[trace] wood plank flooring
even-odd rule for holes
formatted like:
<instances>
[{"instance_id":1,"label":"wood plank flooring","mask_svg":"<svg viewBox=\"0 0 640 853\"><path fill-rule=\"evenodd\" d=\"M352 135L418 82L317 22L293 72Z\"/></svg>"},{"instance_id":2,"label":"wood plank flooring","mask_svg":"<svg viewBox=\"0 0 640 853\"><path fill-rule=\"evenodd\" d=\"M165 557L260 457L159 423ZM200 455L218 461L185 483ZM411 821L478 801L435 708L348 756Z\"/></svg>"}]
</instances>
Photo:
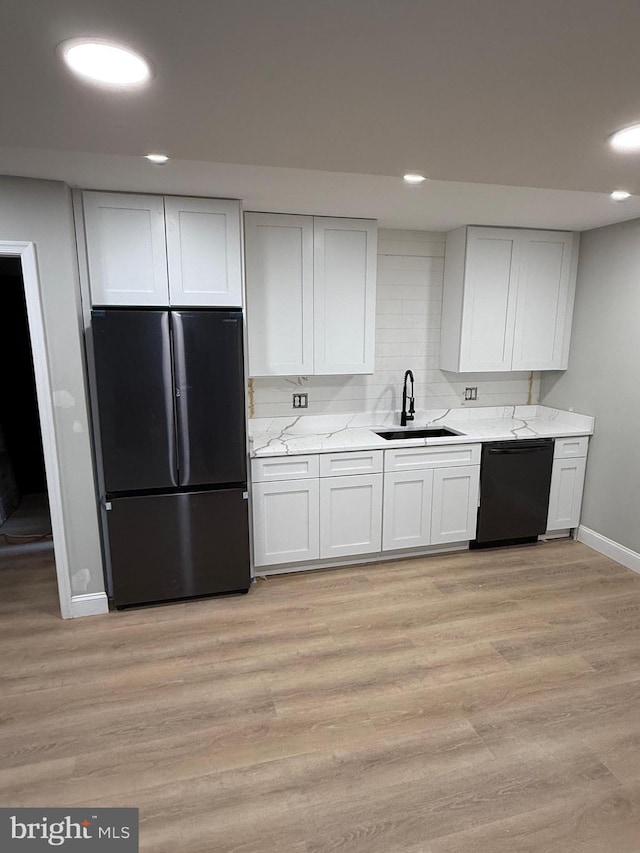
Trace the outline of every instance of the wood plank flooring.
<instances>
[{"instance_id":1,"label":"wood plank flooring","mask_svg":"<svg viewBox=\"0 0 640 853\"><path fill-rule=\"evenodd\" d=\"M248 596L193 602L64 622L58 618L54 568L50 551L0 559L0 804L15 806L139 806L142 850L157 853L464 853L637 853L640 849L640 577L574 541L555 541L533 547L475 552L258 580Z\"/></svg>"}]
</instances>

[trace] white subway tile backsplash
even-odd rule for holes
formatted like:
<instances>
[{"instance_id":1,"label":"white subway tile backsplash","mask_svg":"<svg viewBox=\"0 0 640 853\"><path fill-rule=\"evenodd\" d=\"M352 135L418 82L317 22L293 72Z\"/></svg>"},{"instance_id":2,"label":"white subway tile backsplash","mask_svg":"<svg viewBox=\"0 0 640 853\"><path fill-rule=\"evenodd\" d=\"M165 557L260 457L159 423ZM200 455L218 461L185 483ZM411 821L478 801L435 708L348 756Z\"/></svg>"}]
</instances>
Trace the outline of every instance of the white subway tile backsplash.
<instances>
[{"instance_id":1,"label":"white subway tile backsplash","mask_svg":"<svg viewBox=\"0 0 640 853\"><path fill-rule=\"evenodd\" d=\"M424 322L420 327L406 328L378 328L376 335L376 349L380 343L395 343L412 342L421 343L428 347L425 332L426 325Z\"/></svg>"},{"instance_id":2,"label":"white subway tile backsplash","mask_svg":"<svg viewBox=\"0 0 640 853\"><path fill-rule=\"evenodd\" d=\"M395 284L393 285L381 285L378 290L380 297L387 300L400 299L404 301L409 300L414 301L422 301L425 297L425 286L401 284Z\"/></svg>"},{"instance_id":3,"label":"white subway tile backsplash","mask_svg":"<svg viewBox=\"0 0 640 853\"><path fill-rule=\"evenodd\" d=\"M378 241L378 254L382 255L403 256L444 257L445 251L445 242L423 241L416 242L396 240L383 239Z\"/></svg>"},{"instance_id":4,"label":"white subway tile backsplash","mask_svg":"<svg viewBox=\"0 0 640 853\"><path fill-rule=\"evenodd\" d=\"M389 329L396 330L395 334L397 335L400 329L404 328L403 317L401 314L392 314L384 315L378 314L376 318L376 330ZM426 324L423 317L422 327L426 329Z\"/></svg>"},{"instance_id":5,"label":"white subway tile backsplash","mask_svg":"<svg viewBox=\"0 0 640 853\"><path fill-rule=\"evenodd\" d=\"M446 236L445 232L428 232L412 230L394 229L385 229L381 228L378 233L381 240L394 240L412 242L420 242L424 241L437 242L444 244L446 240Z\"/></svg>"},{"instance_id":6,"label":"white subway tile backsplash","mask_svg":"<svg viewBox=\"0 0 640 853\"><path fill-rule=\"evenodd\" d=\"M401 313L402 303L399 299L385 299L378 294L378 297L376 301L376 312L377 316L388 314L396 314Z\"/></svg>"},{"instance_id":7,"label":"white subway tile backsplash","mask_svg":"<svg viewBox=\"0 0 640 853\"><path fill-rule=\"evenodd\" d=\"M433 258L416 256L400 256L378 255L378 270L420 271L429 272L435 264L443 265L441 260Z\"/></svg>"},{"instance_id":8,"label":"white subway tile backsplash","mask_svg":"<svg viewBox=\"0 0 640 853\"><path fill-rule=\"evenodd\" d=\"M377 284L381 286L389 286L391 287L412 285L417 286L437 286L442 273L441 264L431 266L431 268L422 270L401 270L392 268L380 271L377 277Z\"/></svg>"},{"instance_id":9,"label":"white subway tile backsplash","mask_svg":"<svg viewBox=\"0 0 640 853\"><path fill-rule=\"evenodd\" d=\"M439 233L381 229L378 236L378 258L375 374L353 376L279 377L252 379L254 412L260 418L288 416L293 413L291 395L296 389L309 393L309 407L305 414L368 412L385 412L399 409L402 379L406 368L414 372L417 408L467 408L535 403L539 400L540 374L533 374L530 393L529 373L454 374L438 370L445 235ZM464 388L470 385L478 387L478 401L473 403L462 403Z\"/></svg>"}]
</instances>

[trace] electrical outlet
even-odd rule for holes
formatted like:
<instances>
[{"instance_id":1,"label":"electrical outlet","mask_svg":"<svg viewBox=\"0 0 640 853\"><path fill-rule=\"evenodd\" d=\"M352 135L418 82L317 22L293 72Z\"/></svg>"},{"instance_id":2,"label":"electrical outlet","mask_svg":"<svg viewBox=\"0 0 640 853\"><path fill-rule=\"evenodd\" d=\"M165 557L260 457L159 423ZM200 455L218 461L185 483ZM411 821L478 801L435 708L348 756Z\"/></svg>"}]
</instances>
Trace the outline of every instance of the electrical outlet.
<instances>
[{"instance_id":1,"label":"electrical outlet","mask_svg":"<svg viewBox=\"0 0 640 853\"><path fill-rule=\"evenodd\" d=\"M472 387L466 387L464 393L464 398L463 396L464 401L477 401L478 398L477 393L477 385Z\"/></svg>"},{"instance_id":2,"label":"electrical outlet","mask_svg":"<svg viewBox=\"0 0 640 853\"><path fill-rule=\"evenodd\" d=\"M293 393L293 408L297 409L308 408L308 393Z\"/></svg>"}]
</instances>

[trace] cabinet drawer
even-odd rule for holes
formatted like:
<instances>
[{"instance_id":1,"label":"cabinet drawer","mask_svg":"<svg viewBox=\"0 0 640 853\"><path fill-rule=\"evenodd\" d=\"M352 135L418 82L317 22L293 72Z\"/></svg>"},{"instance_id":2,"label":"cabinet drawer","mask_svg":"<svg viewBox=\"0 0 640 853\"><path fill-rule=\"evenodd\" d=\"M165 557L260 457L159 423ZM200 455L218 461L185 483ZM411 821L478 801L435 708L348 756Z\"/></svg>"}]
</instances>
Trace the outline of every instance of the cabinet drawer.
<instances>
[{"instance_id":1,"label":"cabinet drawer","mask_svg":"<svg viewBox=\"0 0 640 853\"><path fill-rule=\"evenodd\" d=\"M415 470L419 469L471 465L480 465L481 444L471 444L469 445L456 445L404 448L392 449L385 451L384 471L394 471Z\"/></svg>"},{"instance_id":2,"label":"cabinet drawer","mask_svg":"<svg viewBox=\"0 0 640 853\"><path fill-rule=\"evenodd\" d=\"M376 451L348 452L329 454L321 454L320 459L320 476L324 477L371 473L381 473L383 468L383 450L374 450Z\"/></svg>"},{"instance_id":3,"label":"cabinet drawer","mask_svg":"<svg viewBox=\"0 0 640 853\"><path fill-rule=\"evenodd\" d=\"M567 438L555 438L554 459L565 458L583 457L587 455L588 443L588 436Z\"/></svg>"},{"instance_id":4,"label":"cabinet drawer","mask_svg":"<svg viewBox=\"0 0 640 853\"><path fill-rule=\"evenodd\" d=\"M276 481L315 478L319 476L318 455L301 455L297 456L289 456L251 459L251 470L253 482L269 482Z\"/></svg>"}]
</instances>

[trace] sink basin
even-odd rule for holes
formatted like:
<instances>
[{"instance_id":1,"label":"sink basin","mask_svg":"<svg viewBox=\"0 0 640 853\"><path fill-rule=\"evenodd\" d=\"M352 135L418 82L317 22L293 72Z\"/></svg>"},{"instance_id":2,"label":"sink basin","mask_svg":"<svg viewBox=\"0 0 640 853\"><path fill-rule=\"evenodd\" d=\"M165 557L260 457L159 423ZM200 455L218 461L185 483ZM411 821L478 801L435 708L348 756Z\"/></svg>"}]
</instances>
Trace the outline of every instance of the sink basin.
<instances>
[{"instance_id":1,"label":"sink basin","mask_svg":"<svg viewBox=\"0 0 640 853\"><path fill-rule=\"evenodd\" d=\"M446 437L463 435L463 433L444 427L437 427L431 428L430 427L419 429L406 429L391 431L376 431L377 435L387 440L403 440L423 438Z\"/></svg>"}]
</instances>

